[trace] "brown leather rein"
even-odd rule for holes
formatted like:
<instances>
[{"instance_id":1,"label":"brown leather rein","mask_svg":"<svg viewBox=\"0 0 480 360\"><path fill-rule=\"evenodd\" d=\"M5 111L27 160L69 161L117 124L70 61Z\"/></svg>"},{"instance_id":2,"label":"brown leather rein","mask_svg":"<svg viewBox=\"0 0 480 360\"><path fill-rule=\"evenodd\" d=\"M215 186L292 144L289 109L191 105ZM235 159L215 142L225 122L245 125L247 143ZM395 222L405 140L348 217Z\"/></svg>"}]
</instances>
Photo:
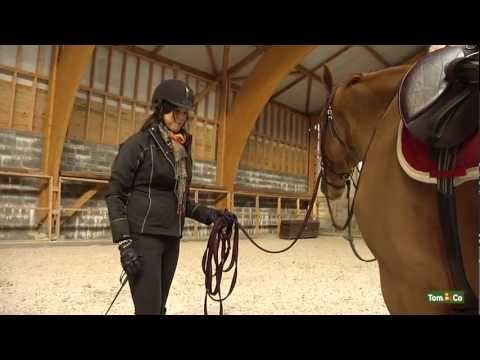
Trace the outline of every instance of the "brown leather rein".
<instances>
[{"instance_id":1,"label":"brown leather rein","mask_svg":"<svg viewBox=\"0 0 480 360\"><path fill-rule=\"evenodd\" d=\"M219 302L219 314L223 316L223 301L227 299L232 293L236 283L239 247L239 230L241 230L254 246L267 253L274 254L278 254L288 251L299 239L306 227L312 212L314 203L317 196L320 179L320 173L317 178L312 196L309 202L308 209L301 227L292 243L285 248L280 250L270 250L263 247L253 240L243 226L237 221L233 224L229 226L223 217L219 217L212 228L202 260L202 269L205 276L205 286L206 290L204 302L204 314L208 315L207 303L208 297L214 301ZM228 293L223 298L221 294L221 282L223 273L227 272L235 268ZM233 246L230 242L233 233ZM215 278L215 287L213 284Z\"/></svg>"},{"instance_id":2,"label":"brown leather rein","mask_svg":"<svg viewBox=\"0 0 480 360\"><path fill-rule=\"evenodd\" d=\"M326 198L330 216L334 227L338 230L345 230L348 226L349 234L344 237L349 243L356 257L362 261L367 262L375 261L375 258L366 260L359 255L354 246L350 227L356 195L361 179L361 170L351 207L350 205L350 179L355 184L352 176L354 168L349 172L337 173L330 165L331 161L325 156L324 145L327 131L321 131L322 136L321 143L322 169L317 177L315 185L304 220L293 242L285 248L280 250L270 250L263 247L253 240L241 224L237 221L229 226L223 217L219 217L212 228L202 260L202 269L205 276L205 283L204 314L208 316L208 308L207 304L208 298L219 303L219 314L223 316L223 303L232 293L235 287L238 273L239 235L240 229L252 244L262 251L273 254L278 254L288 251L298 240L307 226L316 199L321 178L325 174L325 168L337 176L343 177L346 183L342 187L347 186L348 214L345 224L340 225L335 221L327 194ZM328 104L327 119L327 127L329 126L334 137L349 151L354 151L338 135L333 124L332 96ZM223 274L232 270L234 270L228 292L223 298L221 292L221 283ZM364 162L367 154L375 134L374 130L363 160ZM231 238L233 234L233 245Z\"/></svg>"}]
</instances>

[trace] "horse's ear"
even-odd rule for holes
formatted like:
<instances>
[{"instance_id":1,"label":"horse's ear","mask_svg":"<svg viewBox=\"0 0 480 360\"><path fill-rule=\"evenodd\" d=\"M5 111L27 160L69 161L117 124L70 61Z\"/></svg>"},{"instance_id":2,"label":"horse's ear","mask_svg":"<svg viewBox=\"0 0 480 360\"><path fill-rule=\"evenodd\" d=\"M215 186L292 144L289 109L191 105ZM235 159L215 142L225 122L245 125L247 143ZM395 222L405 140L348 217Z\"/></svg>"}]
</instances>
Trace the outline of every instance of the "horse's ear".
<instances>
[{"instance_id":1,"label":"horse's ear","mask_svg":"<svg viewBox=\"0 0 480 360\"><path fill-rule=\"evenodd\" d=\"M347 87L355 84L361 81L364 77L365 76L361 73L356 73L358 74L354 74L347 83L346 86Z\"/></svg>"},{"instance_id":2,"label":"horse's ear","mask_svg":"<svg viewBox=\"0 0 480 360\"><path fill-rule=\"evenodd\" d=\"M327 65L325 65L324 68L323 75L323 79L328 91L328 93L331 93L333 90L333 77L331 72Z\"/></svg>"}]
</instances>

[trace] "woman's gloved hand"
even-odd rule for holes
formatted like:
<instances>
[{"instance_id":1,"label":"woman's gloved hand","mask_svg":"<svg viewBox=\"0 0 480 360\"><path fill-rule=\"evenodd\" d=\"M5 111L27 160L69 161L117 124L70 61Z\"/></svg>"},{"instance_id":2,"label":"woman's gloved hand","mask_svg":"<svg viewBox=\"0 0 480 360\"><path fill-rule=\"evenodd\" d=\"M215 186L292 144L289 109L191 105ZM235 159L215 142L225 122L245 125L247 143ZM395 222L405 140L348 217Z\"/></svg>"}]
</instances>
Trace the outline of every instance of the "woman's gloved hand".
<instances>
[{"instance_id":1,"label":"woman's gloved hand","mask_svg":"<svg viewBox=\"0 0 480 360\"><path fill-rule=\"evenodd\" d=\"M212 222L214 222L220 217L224 217L228 225L229 226L233 226L237 219L236 215L226 209L223 210L213 209L212 216Z\"/></svg>"},{"instance_id":2,"label":"woman's gloved hand","mask_svg":"<svg viewBox=\"0 0 480 360\"><path fill-rule=\"evenodd\" d=\"M122 267L129 278L133 278L140 273L142 268L141 257L137 254L132 245L133 241L131 238L126 238L119 242L119 247L121 263Z\"/></svg>"}]
</instances>

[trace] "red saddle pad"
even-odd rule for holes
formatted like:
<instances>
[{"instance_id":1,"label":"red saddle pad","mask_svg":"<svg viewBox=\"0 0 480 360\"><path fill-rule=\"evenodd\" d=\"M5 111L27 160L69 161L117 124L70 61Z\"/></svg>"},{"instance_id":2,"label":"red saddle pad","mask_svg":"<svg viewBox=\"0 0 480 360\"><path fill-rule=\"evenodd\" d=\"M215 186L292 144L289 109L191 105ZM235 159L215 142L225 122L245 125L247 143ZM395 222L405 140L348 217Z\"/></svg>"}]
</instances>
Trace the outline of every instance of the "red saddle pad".
<instances>
[{"instance_id":1,"label":"red saddle pad","mask_svg":"<svg viewBox=\"0 0 480 360\"><path fill-rule=\"evenodd\" d=\"M480 133L477 133L463 144L457 156L455 168L450 171L438 172L437 165L432 159L430 155L430 148L425 144L413 137L406 127L401 124L401 150L404 158L412 168L419 172L427 174L432 178L449 177L461 177L467 175L467 170L479 166L480 160Z\"/></svg>"}]
</instances>

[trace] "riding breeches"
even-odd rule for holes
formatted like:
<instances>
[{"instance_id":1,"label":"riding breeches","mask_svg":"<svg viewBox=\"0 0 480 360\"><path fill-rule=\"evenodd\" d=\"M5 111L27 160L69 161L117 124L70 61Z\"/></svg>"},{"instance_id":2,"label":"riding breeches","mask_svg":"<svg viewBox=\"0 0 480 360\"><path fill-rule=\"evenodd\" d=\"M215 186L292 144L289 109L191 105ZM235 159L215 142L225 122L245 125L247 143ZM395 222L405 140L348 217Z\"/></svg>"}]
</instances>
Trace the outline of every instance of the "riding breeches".
<instances>
[{"instance_id":1,"label":"riding breeches","mask_svg":"<svg viewBox=\"0 0 480 360\"><path fill-rule=\"evenodd\" d=\"M135 308L135 315L162 315L166 313L166 303L171 284L175 273L179 255L179 251L180 239L161 235L154 235L138 234L132 233L134 250L141 256L142 266L142 271L133 279L129 279L130 288Z\"/></svg>"}]
</instances>

